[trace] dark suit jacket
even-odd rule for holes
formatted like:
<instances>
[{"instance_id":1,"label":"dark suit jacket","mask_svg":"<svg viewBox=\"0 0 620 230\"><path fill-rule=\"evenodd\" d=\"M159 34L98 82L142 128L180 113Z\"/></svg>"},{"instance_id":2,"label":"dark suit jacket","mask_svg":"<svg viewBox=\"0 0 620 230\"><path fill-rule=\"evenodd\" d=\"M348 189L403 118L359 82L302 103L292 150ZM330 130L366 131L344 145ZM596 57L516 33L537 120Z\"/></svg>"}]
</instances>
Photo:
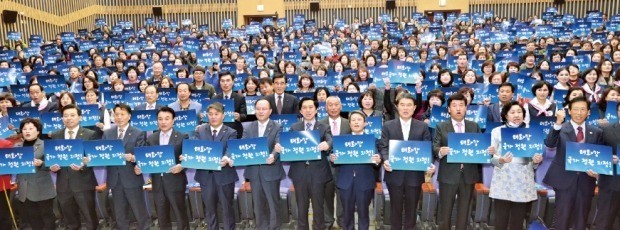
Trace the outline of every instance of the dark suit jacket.
<instances>
[{"instance_id":1,"label":"dark suit jacket","mask_svg":"<svg viewBox=\"0 0 620 230\"><path fill-rule=\"evenodd\" d=\"M297 97L287 93L284 93L282 100L283 101L282 110L280 114L298 114L299 112L299 101ZM265 96L264 98L269 101L272 111L273 114L278 114L277 106L276 101L276 94L272 94L272 95Z\"/></svg>"},{"instance_id":2,"label":"dark suit jacket","mask_svg":"<svg viewBox=\"0 0 620 230\"><path fill-rule=\"evenodd\" d=\"M237 131L230 127L223 125L219 132L217 134L215 141L212 137L212 130L209 124L202 124L196 128L196 134L195 139L201 140L205 140L222 142L224 151L221 156L228 156L227 151L227 141L231 139L237 139ZM207 177L209 173L215 173L215 180L218 185L224 185L232 183L238 181L238 176L234 167L225 166L220 171L200 170L196 170L195 178L193 178L203 186L207 185Z\"/></svg>"},{"instance_id":3,"label":"dark suit jacket","mask_svg":"<svg viewBox=\"0 0 620 230\"><path fill-rule=\"evenodd\" d=\"M336 187L340 189L350 189L353 185L354 179L356 184L356 191L363 191L375 188L375 168L381 167L374 164L333 164L337 167L336 182ZM378 151L375 146L375 150L378 154ZM341 133L341 135L349 135L345 134ZM374 145L377 146L378 142Z\"/></svg>"},{"instance_id":4,"label":"dark suit jacket","mask_svg":"<svg viewBox=\"0 0 620 230\"><path fill-rule=\"evenodd\" d=\"M583 191L593 194L596 180L585 173L581 173L572 171L567 171L565 168L566 156L566 142L576 142L576 134L572 125L570 122L565 122L562 126L560 130L551 129L545 140L545 145L551 148L556 147L556 154L547 172L543 181L546 184L556 189L566 189L577 184L577 179L585 181L587 187L583 187ZM585 143L596 144L603 144L603 132L597 127L585 124Z\"/></svg>"},{"instance_id":5,"label":"dark suit jacket","mask_svg":"<svg viewBox=\"0 0 620 230\"><path fill-rule=\"evenodd\" d=\"M56 197L56 190L53 183L49 168L44 163L40 166L35 168L35 173L27 174L17 174L18 191L17 195L19 200L24 203L27 199L34 202L51 199ZM44 140L39 139L33 144L35 158L45 161L44 154ZM24 143L19 143L14 146L17 147L22 147Z\"/></svg>"},{"instance_id":6,"label":"dark suit jacket","mask_svg":"<svg viewBox=\"0 0 620 230\"><path fill-rule=\"evenodd\" d=\"M612 153L615 154L617 153L617 147L620 142L620 123L613 123L615 124L602 127L603 134L603 141L605 145L612 147L613 151ZM598 185L600 189L606 189L614 191L620 191L620 179L617 175L611 176L599 174ZM614 173L617 166L618 165L614 165Z\"/></svg>"},{"instance_id":7,"label":"dark suit jacket","mask_svg":"<svg viewBox=\"0 0 620 230\"><path fill-rule=\"evenodd\" d=\"M261 178L265 181L278 181L285 178L285 173L278 153L274 151L274 147L276 143L279 143L280 134L282 131L281 125L271 120L270 119L266 126L265 131L263 137L267 137L269 149L270 153L274 155L275 161L273 164L268 164L249 166L248 165L244 172L244 177L251 181L260 179ZM242 137L243 139L250 138L255 138L259 137L259 132L258 121L253 121L246 130L245 128ZM259 178L259 174L262 176Z\"/></svg>"},{"instance_id":8,"label":"dark suit jacket","mask_svg":"<svg viewBox=\"0 0 620 230\"><path fill-rule=\"evenodd\" d=\"M342 135L351 134L351 130L349 122L349 120L345 118L341 118L340 126L339 131L339 135ZM331 125L328 123L330 123L329 118L325 118L319 121L320 122L329 126L331 132Z\"/></svg>"},{"instance_id":9,"label":"dark suit jacket","mask_svg":"<svg viewBox=\"0 0 620 230\"><path fill-rule=\"evenodd\" d=\"M501 113L501 107L499 103L495 103L488 106L487 122L502 122Z\"/></svg>"},{"instance_id":10,"label":"dark suit jacket","mask_svg":"<svg viewBox=\"0 0 620 230\"><path fill-rule=\"evenodd\" d=\"M247 119L247 113L245 97L242 95L235 92L232 92L231 96L234 101L234 112L235 112L239 113L240 117L240 121L230 122L225 122L224 124L236 130L237 134L237 138L241 138L241 136L243 133L243 125L240 123ZM214 99L222 99L224 95L220 93L215 96Z\"/></svg>"},{"instance_id":11,"label":"dark suit jacket","mask_svg":"<svg viewBox=\"0 0 620 230\"><path fill-rule=\"evenodd\" d=\"M394 170L391 172L385 172L384 177L384 181L389 184L395 186L420 186L424 181L424 176L425 172L417 171L406 171ZM389 160L389 140L405 140L402 132L401 122L399 118L396 118L385 123L382 128L382 135L379 149L383 160ZM431 141L431 136L428 125L421 121L412 118L408 138L409 141Z\"/></svg>"},{"instance_id":12,"label":"dark suit jacket","mask_svg":"<svg viewBox=\"0 0 620 230\"><path fill-rule=\"evenodd\" d=\"M136 105L134 109L135 110L146 110L146 107L147 103L141 103L143 104ZM164 107L163 105L159 104L156 103L155 105L155 109L153 110L158 110L163 107Z\"/></svg>"},{"instance_id":13,"label":"dark suit jacket","mask_svg":"<svg viewBox=\"0 0 620 230\"><path fill-rule=\"evenodd\" d=\"M438 175L438 181L442 183L453 184L459 184L460 178L461 164L455 163L447 163L447 156L441 157ZM440 147L448 147L448 133L455 133L451 118L446 121L442 122L436 127L433 139L433 153L436 158L438 157ZM480 164L463 164L463 172L466 184L473 184L479 181L479 174ZM477 123L468 120L464 120L465 124L465 133L480 133L481 131Z\"/></svg>"},{"instance_id":14,"label":"dark suit jacket","mask_svg":"<svg viewBox=\"0 0 620 230\"><path fill-rule=\"evenodd\" d=\"M47 105L43 110L39 111L40 113L47 112L54 112L58 111L58 107L57 103L50 101L49 101ZM28 102L23 104L22 103L21 107L35 107L31 105L31 101Z\"/></svg>"},{"instance_id":15,"label":"dark suit jacket","mask_svg":"<svg viewBox=\"0 0 620 230\"><path fill-rule=\"evenodd\" d=\"M97 185L97 183L94 172L92 167L83 166L82 170L76 171L68 167L63 167L57 172L57 176L56 187L57 192L81 192L90 190L94 190ZM76 139L93 140L95 135L95 132L89 129L84 128L80 127L77 132ZM51 137L53 139L65 139L65 129L61 129L61 130L54 132Z\"/></svg>"},{"instance_id":16,"label":"dark suit jacket","mask_svg":"<svg viewBox=\"0 0 620 230\"><path fill-rule=\"evenodd\" d=\"M314 126L314 130L319 130L321 142L326 141L331 148L326 151L321 152L321 160L309 161L307 167L305 161L300 161L292 162L288 176L292 179L293 183L312 178L313 183L323 183L327 182L333 178L329 164L328 159L329 154L333 145L331 131L329 126L316 121ZM292 125L289 131L304 131L305 129L303 120Z\"/></svg>"},{"instance_id":17,"label":"dark suit jacket","mask_svg":"<svg viewBox=\"0 0 620 230\"><path fill-rule=\"evenodd\" d=\"M167 187L166 191L167 190L175 192L186 191L187 180L185 170L184 170L179 173L175 174L169 173L164 173L162 178L161 173L151 174L152 179L153 177L152 190L155 192L159 191L163 189L163 187ZM184 139L188 139L188 135L177 131L173 130L169 139L169 145L174 145L174 152L176 164L180 163L179 157L181 154L182 147L182 143ZM151 135L147 139L146 146L160 146L160 131L157 131ZM163 183L158 183L159 180Z\"/></svg>"},{"instance_id":18,"label":"dark suit jacket","mask_svg":"<svg viewBox=\"0 0 620 230\"><path fill-rule=\"evenodd\" d=\"M113 166L107 167L107 186L112 189L116 188L119 179L123 189L124 188L129 188L142 187L144 184L143 176L134 174L134 169L135 163L129 162L125 162L125 166ZM134 154L135 147L140 147L146 145L146 133L143 131L130 125L125 132L123 139L123 144L125 153ZM102 140L116 140L118 137L118 127L115 126L109 129L104 130Z\"/></svg>"}]
</instances>

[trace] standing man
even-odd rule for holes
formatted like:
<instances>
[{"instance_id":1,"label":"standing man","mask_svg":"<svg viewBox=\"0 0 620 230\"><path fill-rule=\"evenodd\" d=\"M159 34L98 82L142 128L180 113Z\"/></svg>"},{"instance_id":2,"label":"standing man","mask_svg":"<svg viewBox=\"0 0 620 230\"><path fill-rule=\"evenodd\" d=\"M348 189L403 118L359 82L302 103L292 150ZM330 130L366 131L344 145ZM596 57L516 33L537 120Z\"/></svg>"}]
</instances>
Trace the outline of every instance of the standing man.
<instances>
[{"instance_id":1,"label":"standing man","mask_svg":"<svg viewBox=\"0 0 620 230\"><path fill-rule=\"evenodd\" d=\"M457 210L456 229L467 229L467 222L470 212L470 203L475 183L479 180L479 164L471 164L447 163L447 156L451 151L448 146L448 133L480 133L481 131L477 123L465 119L467 100L462 94L452 94L448 100L448 111L451 117L450 120L444 121L437 126L433 140L433 152L440 162L438 177L441 189L438 214L439 230L450 230L452 225L451 220L452 209L456 197L458 197Z\"/></svg>"},{"instance_id":2,"label":"standing man","mask_svg":"<svg viewBox=\"0 0 620 230\"><path fill-rule=\"evenodd\" d=\"M164 106L160 104L157 104L158 96L158 92L157 87L153 85L149 85L145 90L145 96L146 102L142 104L138 105L136 105L135 110L159 110L159 109Z\"/></svg>"},{"instance_id":3,"label":"standing man","mask_svg":"<svg viewBox=\"0 0 620 230\"><path fill-rule=\"evenodd\" d=\"M500 85L498 91L498 95L499 103L495 103L488 106L487 122L502 122L501 112L502 106L512 102L515 89L515 87L512 83L505 82Z\"/></svg>"},{"instance_id":4,"label":"standing man","mask_svg":"<svg viewBox=\"0 0 620 230\"><path fill-rule=\"evenodd\" d=\"M221 103L216 102L208 106L207 110L209 123L200 125L196 129L196 134L195 139L200 140L207 140L217 142L222 142L224 147L223 150L221 164L221 171L203 170L196 170L195 181L200 182L201 193L205 208L205 219L209 229L219 229L219 222L217 216L217 210L218 204L222 209L224 225L224 230L235 229L235 219L233 205L234 192L235 182L239 180L232 161L229 157L227 151L227 141L231 139L237 139L237 134L235 130L223 124L224 114L224 109Z\"/></svg>"},{"instance_id":5,"label":"standing man","mask_svg":"<svg viewBox=\"0 0 620 230\"><path fill-rule=\"evenodd\" d=\"M237 134L237 138L241 138L243 131L243 126L241 122L245 121L247 117L246 104L245 97L237 92L233 92L234 77L228 70L223 72L219 73L219 81L222 93L215 96L214 98L217 99L234 100L234 122L227 122L223 124L230 127L236 130Z\"/></svg>"},{"instance_id":6,"label":"standing man","mask_svg":"<svg viewBox=\"0 0 620 230\"><path fill-rule=\"evenodd\" d=\"M351 128L347 119L340 116L342 108L342 104L338 96L331 96L326 99L326 109L329 116L319 122L329 126L332 134L332 136L344 135L351 134ZM337 222L338 226L342 226L343 213L343 209L340 197L339 192L336 188L336 184L335 180L331 180L326 184L325 205L325 224L328 229L333 226L334 222ZM333 178L338 178L338 171L330 163L330 168ZM334 219L334 197L336 200L336 219Z\"/></svg>"},{"instance_id":7,"label":"standing man","mask_svg":"<svg viewBox=\"0 0 620 230\"><path fill-rule=\"evenodd\" d=\"M60 207L63 219L68 229L76 230L81 228L81 220L84 220L87 229L98 229L98 220L95 207L95 189L97 182L92 168L84 163L80 166L73 164L69 167L60 167L57 165L52 165L49 169L57 174L56 188L57 192L57 197ZM63 122L66 128L52 133L51 139L63 140L74 139L93 140L95 135L94 131L79 126L82 116L82 112L75 104L68 104L62 108L61 112Z\"/></svg>"},{"instance_id":8,"label":"standing man","mask_svg":"<svg viewBox=\"0 0 620 230\"><path fill-rule=\"evenodd\" d=\"M324 203L325 187L326 183L333 179L327 158L332 144L332 136L329 126L316 121L316 116L318 108L318 102L310 98L303 98L300 103L300 110L303 117L303 120L296 123L291 126L290 131L304 131L318 130L320 134L320 143L317 148L321 153L321 159L312 161L302 161L292 162L290 169L289 176L294 184L298 210L298 229L309 229L308 215L310 200L312 200L313 220L313 229L321 229L325 228L323 207Z\"/></svg>"},{"instance_id":9,"label":"standing man","mask_svg":"<svg viewBox=\"0 0 620 230\"><path fill-rule=\"evenodd\" d=\"M273 78L273 88L276 94L269 95L265 97L270 103L272 110L277 114L299 114L299 100L294 96L285 92L286 88L286 77L282 74L276 74Z\"/></svg>"},{"instance_id":10,"label":"standing man","mask_svg":"<svg viewBox=\"0 0 620 230\"><path fill-rule=\"evenodd\" d=\"M147 211L147 207L144 198L144 191L142 187L144 183L143 177L134 173L135 160L134 151L135 147L140 147L145 145L146 141L146 133L134 127L130 126L131 114L132 110L127 104L116 104L114 110L114 114L116 127L110 129L104 130L102 140L112 140L121 139L124 147L126 161L124 166L111 166L107 167L107 186L112 190L113 204L116 223L116 227L121 230L126 230L130 229L130 223L128 210L131 210L137 222L138 229L149 229L150 225Z\"/></svg>"},{"instance_id":11,"label":"standing man","mask_svg":"<svg viewBox=\"0 0 620 230\"><path fill-rule=\"evenodd\" d=\"M382 157L385 171L384 180L386 182L392 203L391 208L391 223L392 229L415 229L416 223L416 213L421 190L421 185L425 182L424 172L416 171L410 171L392 170L389 160L389 144L390 140L420 141L431 141L431 136L428 125L423 122L413 118L416 105L415 100L411 94L407 93L402 93L396 98L395 102L398 113L398 118L386 122L383 126L379 149ZM432 174L435 170L431 163L431 167L428 172ZM403 221L403 208L405 218Z\"/></svg>"},{"instance_id":12,"label":"standing man","mask_svg":"<svg viewBox=\"0 0 620 230\"><path fill-rule=\"evenodd\" d=\"M566 142L573 142L595 144L603 144L603 132L598 128L585 123L590 111L590 103L585 97L577 97L569 102L569 114L571 118L570 122L564 122L565 118L565 113L563 109L556 112L556 122L545 140L545 145L550 148L557 148L556 155L553 159L543 182L553 188L556 194L556 209L554 215L556 222L556 229L586 229L588 216L590 209L596 183L597 174L591 171L586 173L570 171L565 170L566 154Z\"/></svg>"},{"instance_id":13,"label":"standing man","mask_svg":"<svg viewBox=\"0 0 620 230\"><path fill-rule=\"evenodd\" d=\"M600 175L598 184L599 188L599 195L597 207L598 212L594 221L596 224L596 229L610 230L613 229L614 220L616 219L620 210L620 177L616 176ZM602 127L604 144L612 147L614 155L614 164L618 164L617 147L620 143L620 123L616 123L612 125ZM616 111L620 111L620 106L618 106Z\"/></svg>"},{"instance_id":14,"label":"standing man","mask_svg":"<svg viewBox=\"0 0 620 230\"><path fill-rule=\"evenodd\" d=\"M159 228L168 230L172 229L170 217L170 209L174 212L177 224L177 229L182 230L189 230L189 218L185 201L185 193L187 182L186 174L180 164L180 159L183 139L188 139L188 135L177 131L173 129L174 123L175 111L168 107L162 107L158 112L157 117L159 130L147 138L146 146L174 145L174 153L176 165L170 168L169 173L161 173L151 174L152 182L152 189L159 227ZM140 169L136 164L134 170L137 175L143 174Z\"/></svg>"},{"instance_id":15,"label":"standing man","mask_svg":"<svg viewBox=\"0 0 620 230\"><path fill-rule=\"evenodd\" d=\"M244 177L250 180L252 191L252 196L254 204L254 212L256 219L256 229L280 229L281 221L280 214L281 210L279 200L280 202L280 182L285 176L285 172L280 161L280 156L281 148L276 148L276 144L279 143L279 139L282 128L279 124L269 119L272 112L269 102L264 99L259 99L255 104L256 116L258 120L251 123L247 129L244 128L243 139L249 138L266 137L270 151L270 155L266 160L266 164L260 165L248 166L244 172Z\"/></svg>"}]
</instances>

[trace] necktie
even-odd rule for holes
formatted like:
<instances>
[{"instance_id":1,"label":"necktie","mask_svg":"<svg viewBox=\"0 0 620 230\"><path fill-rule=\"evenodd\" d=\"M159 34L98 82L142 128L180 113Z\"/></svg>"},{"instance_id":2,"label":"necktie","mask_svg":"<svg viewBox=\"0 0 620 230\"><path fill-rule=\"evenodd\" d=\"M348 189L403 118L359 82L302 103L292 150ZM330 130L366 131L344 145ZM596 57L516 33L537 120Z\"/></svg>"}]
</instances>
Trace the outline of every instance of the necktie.
<instances>
[{"instance_id":1,"label":"necktie","mask_svg":"<svg viewBox=\"0 0 620 230\"><path fill-rule=\"evenodd\" d=\"M228 100L230 98L227 94L224 98L226 100Z\"/></svg>"},{"instance_id":2,"label":"necktie","mask_svg":"<svg viewBox=\"0 0 620 230\"><path fill-rule=\"evenodd\" d=\"M162 140L160 141L162 145L168 145L169 141L169 137L168 134L164 133L162 133Z\"/></svg>"},{"instance_id":3,"label":"necktie","mask_svg":"<svg viewBox=\"0 0 620 230\"><path fill-rule=\"evenodd\" d=\"M277 107L278 114L281 114L283 105L282 104L282 96L280 95L279 94L278 99L276 103L276 107Z\"/></svg>"},{"instance_id":4,"label":"necktie","mask_svg":"<svg viewBox=\"0 0 620 230\"><path fill-rule=\"evenodd\" d=\"M458 123L456 124L457 126L457 133L463 133L463 126L462 128L463 124L462 123Z\"/></svg>"},{"instance_id":5,"label":"necktie","mask_svg":"<svg viewBox=\"0 0 620 230\"><path fill-rule=\"evenodd\" d=\"M69 135L69 139L74 139L75 138L74 133L74 131L70 130L68 131Z\"/></svg>"},{"instance_id":6,"label":"necktie","mask_svg":"<svg viewBox=\"0 0 620 230\"><path fill-rule=\"evenodd\" d=\"M311 131L312 129L312 124L310 123L306 123L306 131Z\"/></svg>"},{"instance_id":7,"label":"necktie","mask_svg":"<svg viewBox=\"0 0 620 230\"><path fill-rule=\"evenodd\" d=\"M577 129L578 130L577 137L577 141L578 143L582 143L584 139L584 136L583 129L580 125Z\"/></svg>"},{"instance_id":8,"label":"necktie","mask_svg":"<svg viewBox=\"0 0 620 230\"><path fill-rule=\"evenodd\" d=\"M217 130L212 130L212 140L215 140L217 136Z\"/></svg>"},{"instance_id":9,"label":"necktie","mask_svg":"<svg viewBox=\"0 0 620 230\"><path fill-rule=\"evenodd\" d=\"M147 105L147 108L145 109L149 110L153 110L154 109L152 105Z\"/></svg>"},{"instance_id":10,"label":"necktie","mask_svg":"<svg viewBox=\"0 0 620 230\"><path fill-rule=\"evenodd\" d=\"M339 127L336 120L333 121L332 130L332 135L337 136L335 135L339 135Z\"/></svg>"},{"instance_id":11,"label":"necktie","mask_svg":"<svg viewBox=\"0 0 620 230\"><path fill-rule=\"evenodd\" d=\"M37 107L37 109L40 105L40 103L35 103L35 107Z\"/></svg>"},{"instance_id":12,"label":"necktie","mask_svg":"<svg viewBox=\"0 0 620 230\"><path fill-rule=\"evenodd\" d=\"M119 129L119 132L118 139L123 139L124 135L124 130L123 129Z\"/></svg>"}]
</instances>

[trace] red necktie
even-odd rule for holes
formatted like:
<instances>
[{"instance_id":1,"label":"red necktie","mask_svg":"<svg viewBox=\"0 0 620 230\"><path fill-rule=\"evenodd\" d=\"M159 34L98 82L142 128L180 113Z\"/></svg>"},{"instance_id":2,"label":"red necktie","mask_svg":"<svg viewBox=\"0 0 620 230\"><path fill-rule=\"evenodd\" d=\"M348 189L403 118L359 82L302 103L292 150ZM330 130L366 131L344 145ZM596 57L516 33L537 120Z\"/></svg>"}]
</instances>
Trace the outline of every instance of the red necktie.
<instances>
[{"instance_id":1,"label":"red necktie","mask_svg":"<svg viewBox=\"0 0 620 230\"><path fill-rule=\"evenodd\" d=\"M578 130L577 137L577 141L578 143L582 143L584 139L584 135L582 127L581 126L576 129Z\"/></svg>"}]
</instances>

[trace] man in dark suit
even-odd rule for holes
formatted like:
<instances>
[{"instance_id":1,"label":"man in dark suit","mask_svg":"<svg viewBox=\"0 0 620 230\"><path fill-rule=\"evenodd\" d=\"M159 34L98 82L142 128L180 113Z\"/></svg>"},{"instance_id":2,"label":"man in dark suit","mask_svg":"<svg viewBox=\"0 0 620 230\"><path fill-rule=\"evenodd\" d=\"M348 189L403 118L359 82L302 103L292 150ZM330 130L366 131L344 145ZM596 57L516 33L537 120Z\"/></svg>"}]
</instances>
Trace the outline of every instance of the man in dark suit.
<instances>
[{"instance_id":1,"label":"man in dark suit","mask_svg":"<svg viewBox=\"0 0 620 230\"><path fill-rule=\"evenodd\" d=\"M332 136L344 135L352 133L349 124L349 120L341 117L342 104L339 97L335 96L331 96L326 99L326 108L328 115L328 117L318 122L320 122L329 126L332 134ZM333 226L334 222L337 222L338 226L342 226L343 213L341 200L339 197L339 193L336 188L335 180L331 180L326 184L325 205L325 220L326 228L329 228ZM333 178L337 178L338 173L331 163L330 166ZM334 210L334 198L336 198L336 206ZM334 219L334 211L336 212L336 219Z\"/></svg>"},{"instance_id":2,"label":"man in dark suit","mask_svg":"<svg viewBox=\"0 0 620 230\"><path fill-rule=\"evenodd\" d=\"M224 109L221 103L216 102L210 105L207 109L209 123L198 126L196 129L195 139L222 142L224 149L221 162L221 171L203 170L196 170L195 180L200 183L202 197L205 208L205 219L209 229L219 229L219 222L217 216L217 208L219 204L223 211L224 229L235 229L235 219L233 205L234 192L235 182L239 180L232 161L227 154L227 141L231 139L237 139L237 134L235 130L223 124L224 114Z\"/></svg>"},{"instance_id":3,"label":"man in dark suit","mask_svg":"<svg viewBox=\"0 0 620 230\"><path fill-rule=\"evenodd\" d=\"M369 229L370 218L369 215L369 206L372 199L375 186L374 168L379 166L381 159L380 155L375 153L371 159L374 164L350 164L337 165L338 173L336 177L336 185L339 190L339 196L344 210L342 223L338 225L345 229L355 229L355 218L354 216L356 209L358 214L358 229ZM349 116L350 126L352 130L352 135L363 135L366 124L366 115L361 111L352 111ZM331 162L337 161L337 156L331 153L330 158Z\"/></svg>"},{"instance_id":4,"label":"man in dark suit","mask_svg":"<svg viewBox=\"0 0 620 230\"><path fill-rule=\"evenodd\" d=\"M273 78L273 86L275 94L270 95L263 97L270 102L271 107L275 114L299 114L299 100L294 96L285 92L286 88L286 77L282 74L275 74Z\"/></svg>"},{"instance_id":5,"label":"man in dark suit","mask_svg":"<svg viewBox=\"0 0 620 230\"><path fill-rule=\"evenodd\" d=\"M323 209L325 190L325 184L333 178L327 158L332 144L332 137L330 127L317 121L316 116L318 108L318 102L310 98L303 98L299 105L303 120L296 123L291 126L290 131L304 131L319 130L321 142L318 146L318 150L321 151L321 159L312 161L300 161L291 163L289 174L295 188L298 211L298 229L309 229L308 216L309 206L310 200L312 200L313 220L313 229L323 229L325 225Z\"/></svg>"},{"instance_id":6,"label":"man in dark suit","mask_svg":"<svg viewBox=\"0 0 620 230\"><path fill-rule=\"evenodd\" d=\"M416 218L409 217L415 217L421 190L421 184L424 183L424 172L416 171L410 171L392 170L389 161L389 144L390 140L427 141L431 141L431 135L427 124L418 120L412 118L416 107L415 100L411 94L407 93L402 93L396 98L395 102L398 113L398 118L386 122L382 128L382 135L379 146L385 170L384 179L387 185L391 201L391 225L393 229L414 229L416 225ZM431 167L428 172L432 174L435 170L431 163ZM405 218L403 221L403 209Z\"/></svg>"},{"instance_id":7,"label":"man in dark suit","mask_svg":"<svg viewBox=\"0 0 620 230\"><path fill-rule=\"evenodd\" d=\"M236 130L237 134L237 138L241 138L243 131L243 127L241 123L247 119L246 102L244 96L233 91L234 77L229 71L219 72L219 81L222 92L221 94L217 94L214 99L234 100L234 122L225 122L224 124Z\"/></svg>"},{"instance_id":8,"label":"man in dark suit","mask_svg":"<svg viewBox=\"0 0 620 230\"><path fill-rule=\"evenodd\" d=\"M469 164L447 163L447 155L451 152L448 146L448 133L480 133L481 131L477 123L465 119L466 111L466 98L461 94L454 94L448 98L448 109L451 119L440 123L436 128L433 140L433 152L440 161L440 165L438 175L438 179L441 189L438 214L439 229L443 230L450 229L452 225L451 220L452 206L453 208L455 198L458 197L457 210L456 229L467 229L467 221L469 217L470 209L470 203L475 183L479 180L479 172L480 168L478 164Z\"/></svg>"},{"instance_id":9,"label":"man in dark suit","mask_svg":"<svg viewBox=\"0 0 620 230\"><path fill-rule=\"evenodd\" d=\"M588 216L590 209L596 183L597 174L591 171L584 173L565 170L566 156L566 142L574 142L596 144L603 144L603 131L596 127L584 123L589 115L590 102L585 97L577 97L569 102L569 113L571 117L570 122L564 122L565 116L564 110L560 110L556 112L556 122L545 140L545 145L550 148L557 148L556 155L553 159L545 177L543 182L553 188L556 194L556 207L554 215L556 222L555 229L586 229Z\"/></svg>"},{"instance_id":10,"label":"man in dark suit","mask_svg":"<svg viewBox=\"0 0 620 230\"><path fill-rule=\"evenodd\" d=\"M57 179L56 184L57 196L64 222L68 229L80 229L82 218L85 222L87 229L97 229L98 225L98 220L95 207L95 189L97 182L92 168L83 163L79 166L74 164L69 168L56 165L50 167L51 171L57 173ZM79 124L82 118L82 112L76 105L70 104L63 107L61 111L63 122L66 128L52 133L51 139L77 139L90 140L94 139L94 131L80 127Z\"/></svg>"},{"instance_id":11,"label":"man in dark suit","mask_svg":"<svg viewBox=\"0 0 620 230\"><path fill-rule=\"evenodd\" d=\"M269 120L272 111L269 102L264 99L259 99L255 104L255 108L256 116L258 120L251 123L248 128L244 129L243 139L248 138L267 137L270 155L266 160L266 164L251 166L247 166L244 172L244 177L248 179L251 184L254 209L254 213L256 220L256 229L280 229L281 222L280 215L281 210L279 200L280 202L280 182L285 176L285 172L280 161L279 154L282 148L277 148L282 127L276 122Z\"/></svg>"},{"instance_id":12,"label":"man in dark suit","mask_svg":"<svg viewBox=\"0 0 620 230\"><path fill-rule=\"evenodd\" d=\"M31 101L27 103L22 104L22 107L36 107L40 113L47 112L53 112L57 111L57 104L47 99L46 96L43 86L37 83L32 83L34 84L29 85L28 90Z\"/></svg>"},{"instance_id":13,"label":"man in dark suit","mask_svg":"<svg viewBox=\"0 0 620 230\"><path fill-rule=\"evenodd\" d=\"M495 103L488 106L488 110L487 121L490 122L502 122L501 111L502 107L512 101L515 89L515 87L512 83L505 82L500 85L498 91L498 95L499 103Z\"/></svg>"},{"instance_id":14,"label":"man in dark suit","mask_svg":"<svg viewBox=\"0 0 620 230\"><path fill-rule=\"evenodd\" d=\"M138 105L135 106L135 110L159 110L163 105L157 103L158 98L158 94L157 87L152 85L149 85L145 90L145 96L146 102L142 104Z\"/></svg>"},{"instance_id":15,"label":"man in dark suit","mask_svg":"<svg viewBox=\"0 0 620 230\"><path fill-rule=\"evenodd\" d=\"M144 198L144 191L142 187L144 183L143 177L134 173L135 160L134 153L134 147L144 146L146 141L146 133L134 127L130 126L129 122L131 118L131 108L125 104L116 104L114 110L114 114L116 126L103 131L103 140L111 140L122 139L124 148L126 161L124 166L111 166L107 167L107 185L112 191L115 218L118 229L130 229L130 223L128 210L131 210L137 221L138 229L149 229L150 225L147 211L147 207Z\"/></svg>"},{"instance_id":16,"label":"man in dark suit","mask_svg":"<svg viewBox=\"0 0 620 230\"><path fill-rule=\"evenodd\" d=\"M159 226L160 229L172 229L170 217L171 208L176 218L177 226L176 230L189 230L189 218L185 201L185 193L187 182L186 174L180 164L180 159L183 139L188 139L188 135L177 131L173 129L175 113L174 110L168 107L162 107L158 112L158 126L159 130L147 138L146 146L173 145L176 165L170 168L169 173L151 174L152 184L152 188ZM134 168L134 172L139 175L143 174L137 164Z\"/></svg>"},{"instance_id":17,"label":"man in dark suit","mask_svg":"<svg viewBox=\"0 0 620 230\"><path fill-rule=\"evenodd\" d=\"M596 223L596 229L602 229L609 230L613 229L613 224L620 210L620 177L616 176L600 175L598 183L599 189L599 194L597 202L597 214L594 223ZM603 132L603 138L604 144L612 147L614 155L614 164L618 164L617 147L620 143L620 123L616 123L608 126L603 126L602 130ZM616 111L620 111L620 106L618 106Z\"/></svg>"}]
</instances>

